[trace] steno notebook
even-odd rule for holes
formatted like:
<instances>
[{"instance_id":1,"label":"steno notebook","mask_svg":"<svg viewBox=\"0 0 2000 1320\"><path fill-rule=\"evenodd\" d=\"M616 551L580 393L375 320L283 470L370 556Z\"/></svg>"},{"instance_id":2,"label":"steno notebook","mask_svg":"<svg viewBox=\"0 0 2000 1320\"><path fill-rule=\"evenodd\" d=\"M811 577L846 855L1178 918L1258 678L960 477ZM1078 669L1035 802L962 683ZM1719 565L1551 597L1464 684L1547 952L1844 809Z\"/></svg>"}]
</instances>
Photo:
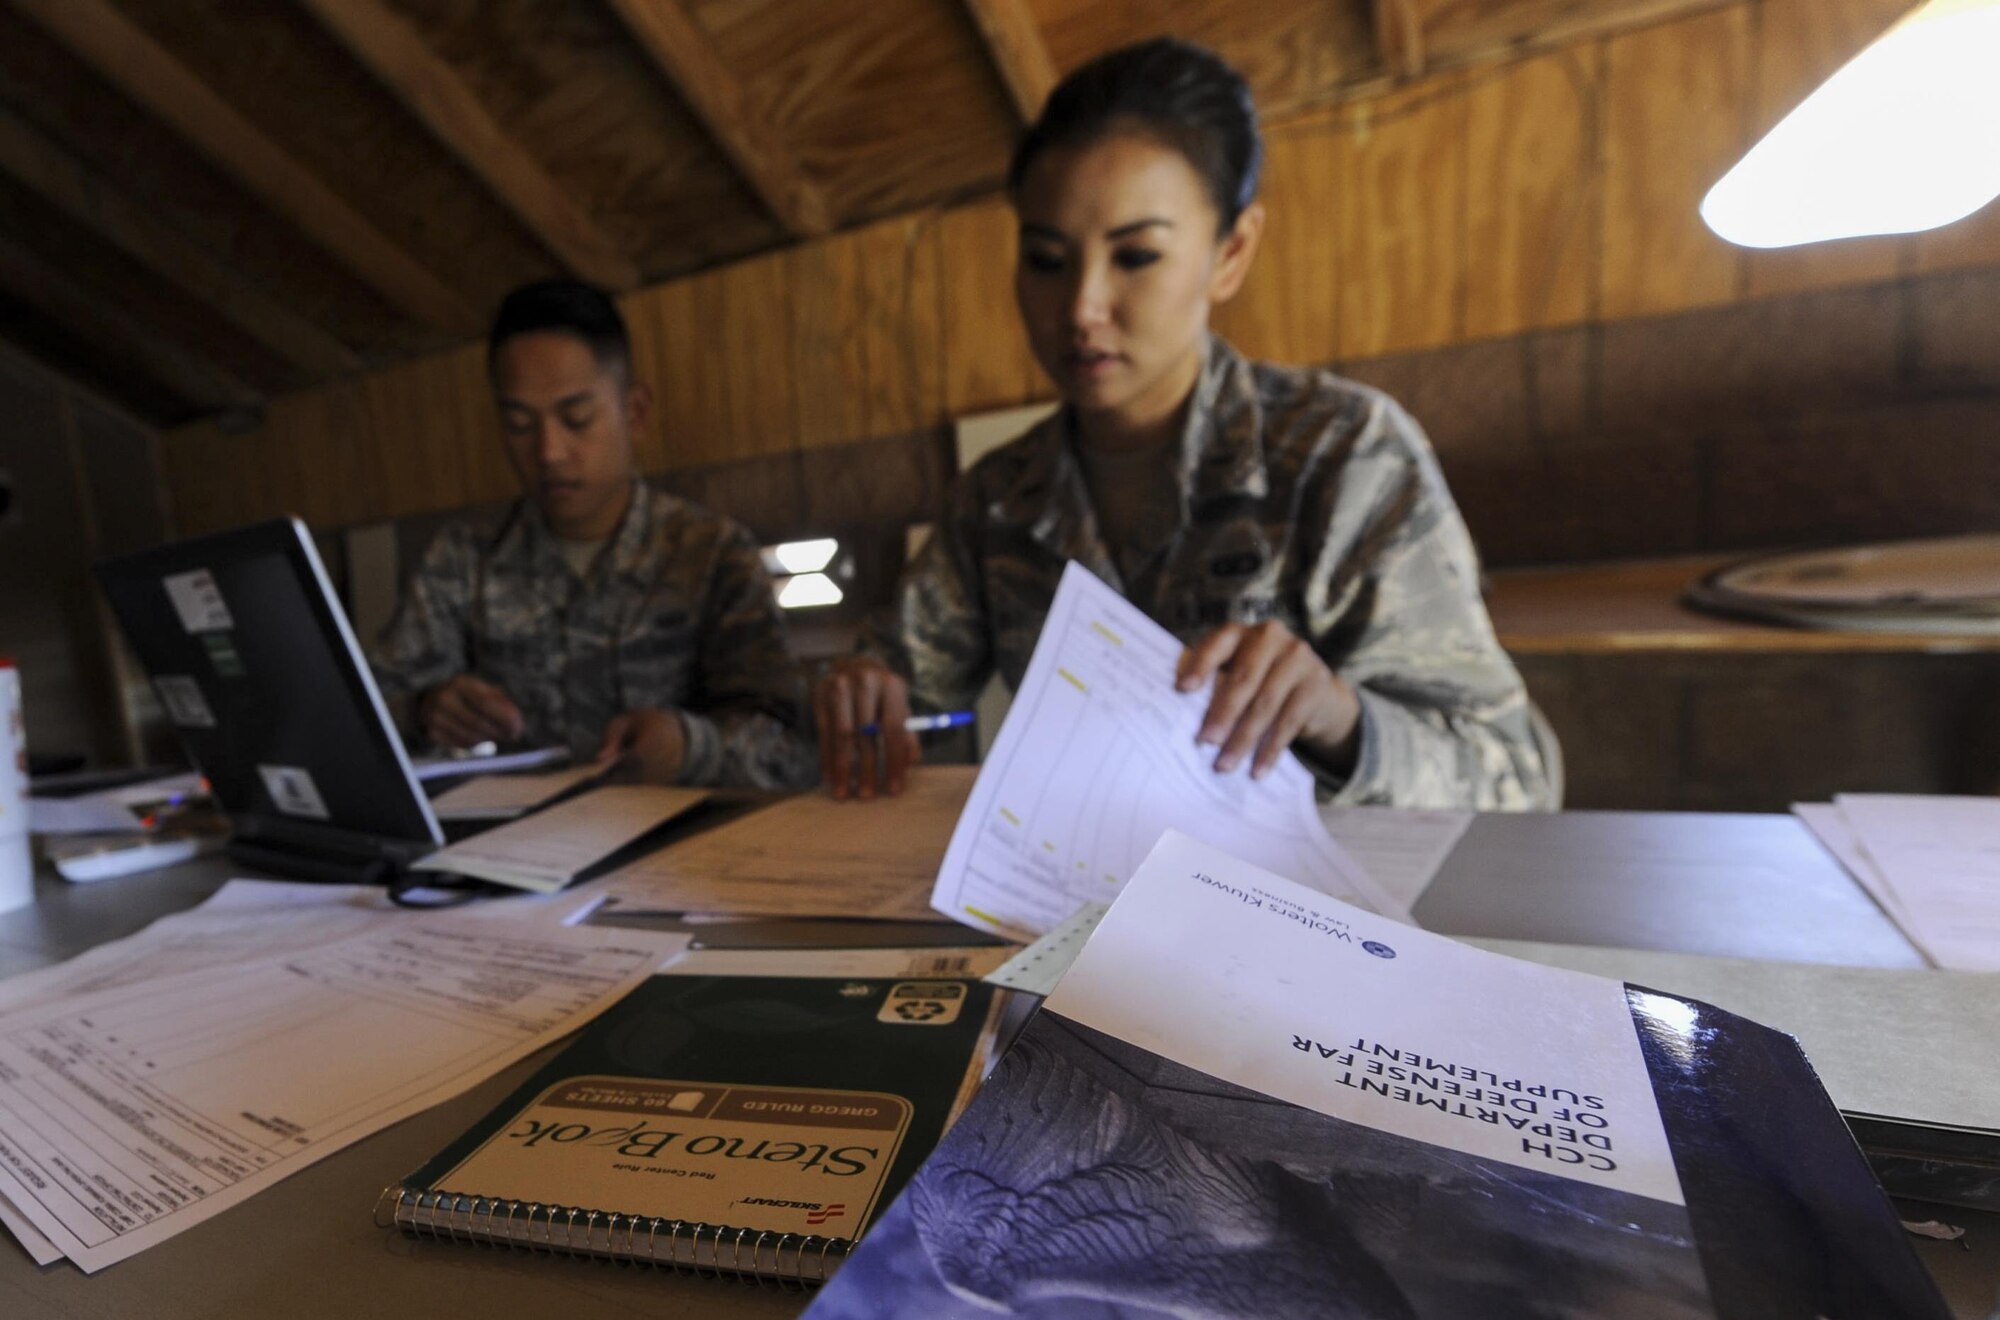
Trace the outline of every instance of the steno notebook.
<instances>
[{"instance_id":1,"label":"steno notebook","mask_svg":"<svg viewBox=\"0 0 2000 1320\"><path fill-rule=\"evenodd\" d=\"M1169 832L1135 876L959 1122L807 1313L811 1320L950 1320L1202 1317L1538 1320L1941 1320L1950 1313L1794 1040L1696 1001L1492 954L1351 908Z\"/></svg>"},{"instance_id":2,"label":"steno notebook","mask_svg":"<svg viewBox=\"0 0 2000 1320\"><path fill-rule=\"evenodd\" d=\"M887 977L708 976L656 975L594 1022L572 1046L436 1158L384 1194L376 1219L413 1234L812 1282L824 1280L927 1155L978 1082L991 1039L997 992L977 980Z\"/></svg>"}]
</instances>

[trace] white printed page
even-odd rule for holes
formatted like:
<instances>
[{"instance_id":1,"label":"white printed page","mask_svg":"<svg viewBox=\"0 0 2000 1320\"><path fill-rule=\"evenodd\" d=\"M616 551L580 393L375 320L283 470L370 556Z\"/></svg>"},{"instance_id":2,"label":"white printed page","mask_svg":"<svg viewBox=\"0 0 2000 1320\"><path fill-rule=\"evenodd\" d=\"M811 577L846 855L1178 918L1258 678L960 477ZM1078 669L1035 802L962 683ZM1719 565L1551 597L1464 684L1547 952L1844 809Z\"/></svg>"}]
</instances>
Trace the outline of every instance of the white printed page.
<instances>
[{"instance_id":1,"label":"white printed page","mask_svg":"<svg viewBox=\"0 0 2000 1320\"><path fill-rule=\"evenodd\" d=\"M1211 692L1179 693L1173 679L1182 647L1178 639L1074 561L1063 576L1026 674L954 832L931 898L936 910L975 927L1022 939L1039 938L1087 902L1110 902L1164 831L1175 827L1338 898L1404 917L1407 911L1345 856L1317 815L1313 776L1288 751L1264 779L1212 770L1216 749L1195 742Z\"/></svg>"},{"instance_id":2,"label":"white printed page","mask_svg":"<svg viewBox=\"0 0 2000 1320\"><path fill-rule=\"evenodd\" d=\"M2000 798L1871 794L1842 795L1835 801L1860 850L1873 862L1888 893L1877 898L1918 949L1943 968L1961 971L2000 971Z\"/></svg>"},{"instance_id":3,"label":"white printed page","mask_svg":"<svg viewBox=\"0 0 2000 1320\"><path fill-rule=\"evenodd\" d=\"M363 933L407 927L421 915L391 902L381 886L233 879L196 908L159 919L133 935L95 947L67 961L0 979L0 1014L59 996L85 994L233 964L311 950ZM478 902L452 910L454 920L487 918L561 926L580 902L571 895L547 897L525 894Z\"/></svg>"},{"instance_id":4,"label":"white printed page","mask_svg":"<svg viewBox=\"0 0 2000 1320\"><path fill-rule=\"evenodd\" d=\"M432 800L433 811L440 820L511 819L535 808L580 784L604 774L609 766L592 764L539 774L490 774L477 777L455 786Z\"/></svg>"},{"instance_id":5,"label":"white printed page","mask_svg":"<svg viewBox=\"0 0 2000 1320\"><path fill-rule=\"evenodd\" d=\"M913 768L903 794L866 803L837 801L821 790L794 796L654 852L604 877L598 886L625 912L705 913L713 915L937 920L929 901L939 862L973 785L973 767L921 766Z\"/></svg>"},{"instance_id":6,"label":"white printed page","mask_svg":"<svg viewBox=\"0 0 2000 1320\"><path fill-rule=\"evenodd\" d=\"M1170 833L1149 856L1044 1004L1049 1011L1213 1076L1343 1120L1506 1164L1556 1174L1676 1204L1685 1204L1623 983L1505 958L1347 906L1178 833Z\"/></svg>"},{"instance_id":7,"label":"white printed page","mask_svg":"<svg viewBox=\"0 0 2000 1320\"><path fill-rule=\"evenodd\" d=\"M708 790L642 786L612 786L600 788L522 820L488 830L415 862L415 868L458 874L543 893L559 890L584 870L708 797Z\"/></svg>"},{"instance_id":8,"label":"white printed page","mask_svg":"<svg viewBox=\"0 0 2000 1320\"><path fill-rule=\"evenodd\" d=\"M1015 954L1002 965L984 977L990 984L1042 997L1049 995L1086 944L1109 909L1109 904L1091 903L1084 905L1067 920Z\"/></svg>"},{"instance_id":9,"label":"white printed page","mask_svg":"<svg viewBox=\"0 0 2000 1320\"><path fill-rule=\"evenodd\" d=\"M63 1259L63 1253L4 1198L0 1198L0 1227L9 1231L38 1266L46 1266Z\"/></svg>"},{"instance_id":10,"label":"white printed page","mask_svg":"<svg viewBox=\"0 0 2000 1320\"><path fill-rule=\"evenodd\" d=\"M396 927L308 951L46 1002L0 1016L0 1197L81 1268L93 1272L206 1220L291 1173L417 1110L454 1095L587 1021L685 946L685 937L626 930L555 928L445 915L410 917Z\"/></svg>"},{"instance_id":11,"label":"white printed page","mask_svg":"<svg viewBox=\"0 0 2000 1320\"><path fill-rule=\"evenodd\" d=\"M1841 808L1835 803L1798 803L1793 805L1793 813L1900 930L1928 965L1934 968L1940 965L1935 954L1925 947L1921 933L1912 914L1856 835Z\"/></svg>"}]
</instances>

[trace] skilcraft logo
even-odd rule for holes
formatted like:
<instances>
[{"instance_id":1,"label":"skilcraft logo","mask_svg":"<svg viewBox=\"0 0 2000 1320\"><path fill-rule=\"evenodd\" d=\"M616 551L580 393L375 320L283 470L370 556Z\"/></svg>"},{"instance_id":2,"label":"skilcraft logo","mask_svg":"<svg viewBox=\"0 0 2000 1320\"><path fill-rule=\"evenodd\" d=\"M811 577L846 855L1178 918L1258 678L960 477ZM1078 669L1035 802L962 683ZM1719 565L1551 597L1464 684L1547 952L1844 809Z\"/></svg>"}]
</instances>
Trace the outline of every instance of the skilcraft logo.
<instances>
[{"instance_id":1,"label":"skilcraft logo","mask_svg":"<svg viewBox=\"0 0 2000 1320\"><path fill-rule=\"evenodd\" d=\"M821 1225L833 1218L843 1217L847 1211L844 1203L834 1203L808 1213L806 1217L807 1224L813 1226Z\"/></svg>"}]
</instances>

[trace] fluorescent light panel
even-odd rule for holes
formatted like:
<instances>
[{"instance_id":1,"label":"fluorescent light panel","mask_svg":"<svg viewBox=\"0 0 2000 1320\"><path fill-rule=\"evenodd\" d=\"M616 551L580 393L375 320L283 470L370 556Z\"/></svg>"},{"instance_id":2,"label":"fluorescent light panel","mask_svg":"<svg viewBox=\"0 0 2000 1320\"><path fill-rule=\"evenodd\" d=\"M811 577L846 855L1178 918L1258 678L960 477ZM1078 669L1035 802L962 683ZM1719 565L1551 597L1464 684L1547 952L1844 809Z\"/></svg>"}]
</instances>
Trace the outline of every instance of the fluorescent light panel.
<instances>
[{"instance_id":1,"label":"fluorescent light panel","mask_svg":"<svg viewBox=\"0 0 2000 1320\"><path fill-rule=\"evenodd\" d=\"M833 538L819 538L785 543L765 548L764 552L769 570L775 573L792 574L818 573L825 570L839 551L839 542Z\"/></svg>"},{"instance_id":2,"label":"fluorescent light panel","mask_svg":"<svg viewBox=\"0 0 2000 1320\"><path fill-rule=\"evenodd\" d=\"M782 609L794 609L827 606L839 603L844 598L841 589L827 574L816 572L800 574L784 579L778 589L777 602Z\"/></svg>"}]
</instances>

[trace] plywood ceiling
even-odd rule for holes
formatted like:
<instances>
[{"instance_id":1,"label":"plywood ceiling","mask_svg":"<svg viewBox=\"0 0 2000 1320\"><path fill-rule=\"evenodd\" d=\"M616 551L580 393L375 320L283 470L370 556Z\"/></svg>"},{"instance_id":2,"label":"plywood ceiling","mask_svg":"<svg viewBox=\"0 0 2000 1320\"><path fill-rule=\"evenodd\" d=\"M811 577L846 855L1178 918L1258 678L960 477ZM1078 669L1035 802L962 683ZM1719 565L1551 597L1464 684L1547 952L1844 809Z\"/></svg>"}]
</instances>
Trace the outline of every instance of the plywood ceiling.
<instances>
[{"instance_id":1,"label":"plywood ceiling","mask_svg":"<svg viewBox=\"0 0 2000 1320\"><path fill-rule=\"evenodd\" d=\"M985 193L998 186L1013 139L1061 72L1124 42L1168 32L1214 45L1249 75L1267 119L1277 119L1420 74L1709 7L1714 0L653 0L0 0L0 337L160 424L257 407L274 396L476 337L496 300L514 283L565 272L628 290L872 220Z\"/></svg>"}]
</instances>

